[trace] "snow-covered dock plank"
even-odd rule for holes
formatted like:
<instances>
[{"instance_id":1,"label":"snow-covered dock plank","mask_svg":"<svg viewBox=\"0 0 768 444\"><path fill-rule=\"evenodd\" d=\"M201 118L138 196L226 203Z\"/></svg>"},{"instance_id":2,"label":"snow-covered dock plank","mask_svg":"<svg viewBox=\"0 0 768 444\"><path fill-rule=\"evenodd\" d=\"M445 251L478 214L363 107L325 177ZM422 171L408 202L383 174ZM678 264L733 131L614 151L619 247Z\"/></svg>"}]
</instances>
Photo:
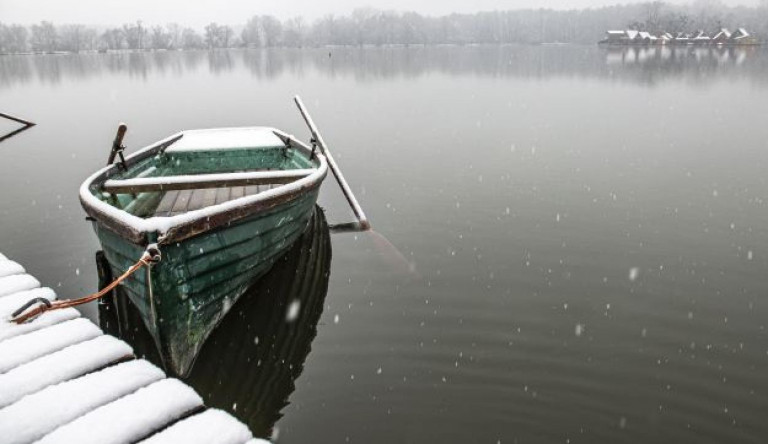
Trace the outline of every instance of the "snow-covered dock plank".
<instances>
[{"instance_id":1,"label":"snow-covered dock plank","mask_svg":"<svg viewBox=\"0 0 768 444\"><path fill-rule=\"evenodd\" d=\"M26 273L24 267L17 263L6 259L7 260L0 260L0 278L13 275Z\"/></svg>"},{"instance_id":2,"label":"snow-covered dock plank","mask_svg":"<svg viewBox=\"0 0 768 444\"><path fill-rule=\"evenodd\" d=\"M0 278L0 297L2 297L13 294L20 291L29 290L36 288L40 286L40 282L29 274L17 274Z\"/></svg>"},{"instance_id":3,"label":"snow-covered dock plank","mask_svg":"<svg viewBox=\"0 0 768 444\"><path fill-rule=\"evenodd\" d=\"M195 391L176 379L164 379L141 389L131 394L98 408L55 430L37 442L40 444L69 443L90 444L130 444L148 435L154 430L158 429L202 406L202 400Z\"/></svg>"},{"instance_id":4,"label":"snow-covered dock plank","mask_svg":"<svg viewBox=\"0 0 768 444\"><path fill-rule=\"evenodd\" d=\"M214 442L222 444L243 444L250 440L252 436L247 427L223 411L214 409L210 409L202 413L190 417L178 422L159 433L141 442L141 444L173 444L177 443L194 444L204 444Z\"/></svg>"},{"instance_id":5,"label":"snow-covered dock plank","mask_svg":"<svg viewBox=\"0 0 768 444\"><path fill-rule=\"evenodd\" d=\"M18 444L29 443L39 439L56 429L99 407L116 400L165 377L164 373L158 368L144 360L135 360L122 363L75 379L51 386L23 398L18 402L0 410L0 436L4 437L3 442L10 444ZM44 412L45 420L41 421L39 416L29 412Z\"/></svg>"},{"instance_id":6,"label":"snow-covered dock plank","mask_svg":"<svg viewBox=\"0 0 768 444\"><path fill-rule=\"evenodd\" d=\"M0 341L6 340L18 336L29 333L55 325L59 323L78 318L80 314L75 308L69 308L51 312L47 312L35 319L21 325L13 324L7 321L7 317L0 318Z\"/></svg>"},{"instance_id":7,"label":"snow-covered dock plank","mask_svg":"<svg viewBox=\"0 0 768 444\"><path fill-rule=\"evenodd\" d=\"M178 442L222 444L260 444L268 441L253 438L247 427L224 411L210 410L200 413L204 408L202 399L195 391L178 380L165 378L165 373L147 361L134 359L132 348L124 342L103 333L98 327L73 308L47 312L21 326L10 322L11 313L31 299L39 297L54 301L57 295L49 288L40 288L40 282L26 273L23 267L0 254L0 442L10 444L39 443L132 443L143 439L151 443Z\"/></svg>"},{"instance_id":8,"label":"snow-covered dock plank","mask_svg":"<svg viewBox=\"0 0 768 444\"><path fill-rule=\"evenodd\" d=\"M41 288L36 288L29 290L18 291L0 298L0 317L9 317L12 313L29 300L36 298L44 298L51 301L56 299L56 294L52 289L45 287Z\"/></svg>"},{"instance_id":9,"label":"snow-covered dock plank","mask_svg":"<svg viewBox=\"0 0 768 444\"><path fill-rule=\"evenodd\" d=\"M102 335L102 331L87 319L80 318L58 324L48 328L0 342L0 373L4 373L18 366L61 349Z\"/></svg>"},{"instance_id":10,"label":"snow-covered dock plank","mask_svg":"<svg viewBox=\"0 0 768 444\"><path fill-rule=\"evenodd\" d=\"M132 355L132 348L125 343L111 336L102 336L70 346L17 367L10 371L0 375L0 408L17 401L23 397L51 385L86 374Z\"/></svg>"}]
</instances>

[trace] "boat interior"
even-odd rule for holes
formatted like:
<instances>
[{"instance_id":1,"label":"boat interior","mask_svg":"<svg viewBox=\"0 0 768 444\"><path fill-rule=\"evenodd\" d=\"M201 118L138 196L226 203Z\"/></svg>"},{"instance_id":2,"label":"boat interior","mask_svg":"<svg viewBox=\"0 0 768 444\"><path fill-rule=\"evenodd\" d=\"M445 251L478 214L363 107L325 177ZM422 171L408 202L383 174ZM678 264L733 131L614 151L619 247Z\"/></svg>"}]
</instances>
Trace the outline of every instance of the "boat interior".
<instances>
[{"instance_id":1,"label":"boat interior","mask_svg":"<svg viewBox=\"0 0 768 444\"><path fill-rule=\"evenodd\" d=\"M132 165L125 170L112 175L108 180L92 185L91 192L99 199L132 215L144 218L172 216L271 190L311 174L317 166L317 159L312 160L305 149L287 146L283 139L277 136L272 129L259 127L185 131L180 139L165 149Z\"/></svg>"}]
</instances>

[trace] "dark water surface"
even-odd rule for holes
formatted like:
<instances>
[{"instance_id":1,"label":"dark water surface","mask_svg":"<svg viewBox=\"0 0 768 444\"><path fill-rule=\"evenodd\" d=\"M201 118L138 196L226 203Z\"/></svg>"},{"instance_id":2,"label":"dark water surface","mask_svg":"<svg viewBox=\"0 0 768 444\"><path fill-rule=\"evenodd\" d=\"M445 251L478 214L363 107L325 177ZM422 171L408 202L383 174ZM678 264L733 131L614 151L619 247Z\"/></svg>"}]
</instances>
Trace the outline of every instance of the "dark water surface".
<instances>
[{"instance_id":1,"label":"dark water surface","mask_svg":"<svg viewBox=\"0 0 768 444\"><path fill-rule=\"evenodd\" d=\"M97 286L94 253L100 248L76 200L81 180L105 163L117 123L128 123L127 145L132 150L182 129L269 124L307 139L307 132L290 98L301 93L379 234L332 234L332 261L315 264L330 269L327 294L309 294L314 307L294 333L268 324L285 306L249 301L237 310L240 326L217 338L224 354L201 354L201 367L220 359L219 374L192 382L220 404L239 377L253 376L259 384L243 383L239 398L226 408L237 414L249 405L256 434L274 434L279 442L678 443L758 443L768 441L768 183L768 50L636 49L614 51L581 46L520 46L202 52L0 57L0 110L35 121L38 126L0 143L0 249L65 297L86 294ZM239 343L265 346L263 331L304 349L284 355L260 355L273 370L250 367L249 355L230 360ZM320 201L331 224L352 218L332 181L325 184ZM275 277L262 288L280 288ZM401 250L399 257L381 236ZM3 121L0 133L14 129ZM84 311L96 318L95 305ZM215 383L230 385L217 393Z\"/></svg>"}]
</instances>

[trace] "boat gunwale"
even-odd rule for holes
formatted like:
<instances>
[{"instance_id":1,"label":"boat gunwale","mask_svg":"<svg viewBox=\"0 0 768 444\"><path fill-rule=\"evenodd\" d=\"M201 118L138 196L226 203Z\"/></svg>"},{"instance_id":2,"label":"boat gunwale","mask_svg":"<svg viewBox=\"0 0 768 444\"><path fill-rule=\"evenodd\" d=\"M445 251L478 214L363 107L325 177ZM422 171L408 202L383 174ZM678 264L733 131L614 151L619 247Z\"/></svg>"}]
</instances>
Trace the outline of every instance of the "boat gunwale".
<instances>
[{"instance_id":1,"label":"boat gunwale","mask_svg":"<svg viewBox=\"0 0 768 444\"><path fill-rule=\"evenodd\" d=\"M97 198L91 191L91 187L110 179L113 175L122 171L120 164L112 164L100 169L86 179L80 186L79 195L81 204L88 215L106 228L135 244L144 245L150 242L150 235L156 234L158 243L168 243L177 242L246 217L258 212L268 211L282 204L288 203L319 186L327 175L328 165L325 157L318 151L313 152L318 166L312 174L300 179L257 194L246 196L173 216L155 216L144 219L117 208ZM181 131L159 141L149 145L126 157L125 163L128 168L166 148L181 138L185 132L213 130L225 128L213 128L209 129ZM300 149L310 156L313 151L307 144L280 130L270 127L242 127L225 129L246 129L257 128L269 130L294 149Z\"/></svg>"}]
</instances>

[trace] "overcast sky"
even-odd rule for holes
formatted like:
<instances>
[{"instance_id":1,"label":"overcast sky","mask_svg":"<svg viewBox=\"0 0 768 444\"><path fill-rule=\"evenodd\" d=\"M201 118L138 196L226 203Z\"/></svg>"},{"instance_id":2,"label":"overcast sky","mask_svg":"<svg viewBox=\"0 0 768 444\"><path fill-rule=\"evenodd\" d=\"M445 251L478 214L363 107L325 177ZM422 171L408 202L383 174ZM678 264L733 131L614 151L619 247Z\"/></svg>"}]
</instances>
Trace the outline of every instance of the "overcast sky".
<instances>
[{"instance_id":1,"label":"overcast sky","mask_svg":"<svg viewBox=\"0 0 768 444\"><path fill-rule=\"evenodd\" d=\"M77 23L93 25L116 25L140 19L149 24L162 24L174 22L199 28L213 21L223 24L235 25L242 24L251 16L257 14L272 14L282 19L300 15L311 20L327 14L347 14L355 8L370 7L381 9L418 12L429 15L440 15L453 12L474 12L486 10L502 10L540 7L562 9L593 7L632 2L627 0L419 0L73 0L0 0L0 21L7 23L17 23L28 24L46 20L58 23ZM727 5L754 5L760 0L722 0ZM670 3L686 3L686 0L671 0Z\"/></svg>"}]
</instances>

